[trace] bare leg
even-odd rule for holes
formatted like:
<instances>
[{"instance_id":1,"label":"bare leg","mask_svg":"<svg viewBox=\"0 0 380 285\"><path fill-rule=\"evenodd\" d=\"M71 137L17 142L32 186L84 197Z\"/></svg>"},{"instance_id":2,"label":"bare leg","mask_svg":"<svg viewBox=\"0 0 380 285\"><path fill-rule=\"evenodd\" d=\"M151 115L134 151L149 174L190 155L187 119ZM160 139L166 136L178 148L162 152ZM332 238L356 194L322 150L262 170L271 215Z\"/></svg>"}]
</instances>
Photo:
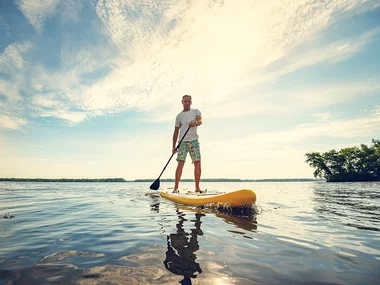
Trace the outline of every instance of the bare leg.
<instances>
[{"instance_id":1,"label":"bare leg","mask_svg":"<svg viewBox=\"0 0 380 285\"><path fill-rule=\"evenodd\" d=\"M194 161L194 170L195 186L195 190L201 192L200 185L199 186L201 174L201 162L199 161Z\"/></svg>"},{"instance_id":2,"label":"bare leg","mask_svg":"<svg viewBox=\"0 0 380 285\"><path fill-rule=\"evenodd\" d=\"M174 193L178 192L179 184L182 173L182 172L184 165L185 161L180 161L182 160L178 161L178 164L176 169L175 178L175 184L173 192Z\"/></svg>"}]
</instances>

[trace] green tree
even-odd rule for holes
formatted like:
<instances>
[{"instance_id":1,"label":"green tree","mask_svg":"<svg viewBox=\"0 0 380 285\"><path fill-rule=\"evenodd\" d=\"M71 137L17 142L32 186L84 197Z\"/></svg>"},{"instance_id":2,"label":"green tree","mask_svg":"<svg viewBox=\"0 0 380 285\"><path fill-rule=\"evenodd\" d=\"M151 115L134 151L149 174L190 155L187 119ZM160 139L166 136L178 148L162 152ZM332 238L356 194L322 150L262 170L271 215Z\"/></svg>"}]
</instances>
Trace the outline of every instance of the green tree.
<instances>
[{"instance_id":1,"label":"green tree","mask_svg":"<svg viewBox=\"0 0 380 285\"><path fill-rule=\"evenodd\" d=\"M313 153L308 153L306 154L307 158L306 162L311 166L315 168L314 175L314 177L326 178L332 175L332 173L324 161L322 156L320 153L316 152L311 152Z\"/></svg>"},{"instance_id":2,"label":"green tree","mask_svg":"<svg viewBox=\"0 0 380 285\"><path fill-rule=\"evenodd\" d=\"M362 144L358 147L354 147L344 148L339 151L333 150L323 153L316 152L306 153L306 161L311 167L315 168L314 175L316 177L324 178L329 182L358 181L380 181L380 140L372 140L373 145L369 146Z\"/></svg>"}]
</instances>

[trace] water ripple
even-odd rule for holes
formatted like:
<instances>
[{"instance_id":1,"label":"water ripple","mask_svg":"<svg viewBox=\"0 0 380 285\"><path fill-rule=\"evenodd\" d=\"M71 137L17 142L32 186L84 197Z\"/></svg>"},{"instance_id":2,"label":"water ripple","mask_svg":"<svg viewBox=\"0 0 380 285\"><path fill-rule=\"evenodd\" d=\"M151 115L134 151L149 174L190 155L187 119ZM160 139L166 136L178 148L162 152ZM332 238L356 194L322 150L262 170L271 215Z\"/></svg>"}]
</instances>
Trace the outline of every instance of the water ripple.
<instances>
[{"instance_id":1,"label":"water ripple","mask_svg":"<svg viewBox=\"0 0 380 285\"><path fill-rule=\"evenodd\" d=\"M177 284L181 281L208 284L372 284L379 280L380 252L380 183L211 183L209 188L224 191L241 188L253 188L258 196L257 207L245 215L215 209L190 207L176 204L160 198L157 192L149 193L149 183L0 183L0 215L14 215L12 219L0 218L0 284L95 284L133 282L137 284ZM198 275L189 281L185 273ZM193 185L184 183L190 189Z\"/></svg>"}]
</instances>

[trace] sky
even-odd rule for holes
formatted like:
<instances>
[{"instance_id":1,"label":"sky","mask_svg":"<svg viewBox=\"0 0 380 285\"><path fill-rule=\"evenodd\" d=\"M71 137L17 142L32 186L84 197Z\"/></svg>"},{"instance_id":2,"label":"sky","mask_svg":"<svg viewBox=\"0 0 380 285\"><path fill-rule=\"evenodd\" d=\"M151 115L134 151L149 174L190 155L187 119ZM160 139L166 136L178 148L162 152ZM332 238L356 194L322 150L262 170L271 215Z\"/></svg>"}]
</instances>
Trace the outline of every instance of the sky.
<instances>
[{"instance_id":1,"label":"sky","mask_svg":"<svg viewBox=\"0 0 380 285\"><path fill-rule=\"evenodd\" d=\"M305 154L314 151L320 152L365 144L370 145L373 138L380 140L380 2L376 0L278 0L274 1L190 0L0 0L0 177L33 178L96 178L119 177L127 179L157 178L171 155L175 117L182 110L181 97L186 94L192 95L192 107L201 110L204 124L198 128L202 159L202 177L255 179L278 178L312 178L314 170L305 163ZM161 178L174 178L176 163L174 156ZM193 166L188 156L182 178L193 178Z\"/></svg>"}]
</instances>

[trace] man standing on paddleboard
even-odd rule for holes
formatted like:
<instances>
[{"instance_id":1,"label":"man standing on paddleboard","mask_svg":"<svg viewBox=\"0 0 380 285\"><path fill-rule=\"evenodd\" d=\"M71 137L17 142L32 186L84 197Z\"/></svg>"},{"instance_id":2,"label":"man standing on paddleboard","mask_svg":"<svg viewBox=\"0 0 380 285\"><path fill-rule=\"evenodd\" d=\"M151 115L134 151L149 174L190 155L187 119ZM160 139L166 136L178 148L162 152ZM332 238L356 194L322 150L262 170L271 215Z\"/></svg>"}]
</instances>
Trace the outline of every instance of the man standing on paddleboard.
<instances>
[{"instance_id":1,"label":"man standing on paddleboard","mask_svg":"<svg viewBox=\"0 0 380 285\"><path fill-rule=\"evenodd\" d=\"M174 193L178 192L180 177L181 179L182 172L186 159L189 152L194 166L195 192L203 192L199 186L201 174L201 161L200 149L198 140L197 127L202 124L201 112L197 109L191 109L192 99L191 95L184 95L182 98L183 111L176 116L174 133L173 134L173 143L172 154L178 152L177 157L178 163L175 174L175 184L173 192ZM183 140L176 150L176 144L178 137L180 134L179 141L183 138Z\"/></svg>"}]
</instances>

